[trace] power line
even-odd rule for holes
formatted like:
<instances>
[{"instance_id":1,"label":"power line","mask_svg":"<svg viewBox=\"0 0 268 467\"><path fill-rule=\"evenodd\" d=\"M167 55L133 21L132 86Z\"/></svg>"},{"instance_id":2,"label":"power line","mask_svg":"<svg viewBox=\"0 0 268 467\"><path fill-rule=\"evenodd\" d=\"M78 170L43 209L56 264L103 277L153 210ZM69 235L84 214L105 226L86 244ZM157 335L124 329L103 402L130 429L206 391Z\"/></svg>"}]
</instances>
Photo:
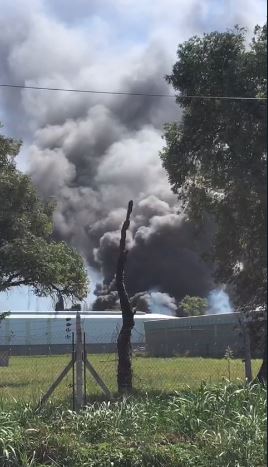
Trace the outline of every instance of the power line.
<instances>
[{"instance_id":1,"label":"power line","mask_svg":"<svg viewBox=\"0 0 268 467\"><path fill-rule=\"evenodd\" d=\"M132 96L153 97L173 98L188 99L196 99L219 100L239 100L244 101L265 100L266 102L267 98L265 97L260 97L222 96L195 95L182 96L173 94L149 93L135 92L113 91L107 91L85 90L81 89L61 88L42 87L36 86L19 85L11 84L0 84L0 87L5 88L10 88L29 89L36 90L59 91L67 92L84 93L94 94L113 95L123 95Z\"/></svg>"}]
</instances>

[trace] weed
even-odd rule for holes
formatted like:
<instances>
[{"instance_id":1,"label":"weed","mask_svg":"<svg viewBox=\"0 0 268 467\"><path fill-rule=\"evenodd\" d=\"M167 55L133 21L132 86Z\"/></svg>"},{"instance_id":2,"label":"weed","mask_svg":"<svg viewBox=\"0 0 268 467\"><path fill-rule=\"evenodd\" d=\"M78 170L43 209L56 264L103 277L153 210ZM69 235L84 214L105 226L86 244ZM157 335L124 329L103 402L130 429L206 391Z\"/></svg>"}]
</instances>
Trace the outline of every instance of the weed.
<instances>
[{"instance_id":1,"label":"weed","mask_svg":"<svg viewBox=\"0 0 268 467\"><path fill-rule=\"evenodd\" d=\"M61 406L50 403L37 414L31 404L14 402L0 412L0 466L42 467L46 465L66 467L109 467L139 467L143 466L206 467L250 467L266 464L265 442L266 422L266 391L258 385L247 385L227 382L216 385L202 385L194 389L189 388L172 394L138 394L111 402L99 401L94 402L77 414Z\"/></svg>"}]
</instances>

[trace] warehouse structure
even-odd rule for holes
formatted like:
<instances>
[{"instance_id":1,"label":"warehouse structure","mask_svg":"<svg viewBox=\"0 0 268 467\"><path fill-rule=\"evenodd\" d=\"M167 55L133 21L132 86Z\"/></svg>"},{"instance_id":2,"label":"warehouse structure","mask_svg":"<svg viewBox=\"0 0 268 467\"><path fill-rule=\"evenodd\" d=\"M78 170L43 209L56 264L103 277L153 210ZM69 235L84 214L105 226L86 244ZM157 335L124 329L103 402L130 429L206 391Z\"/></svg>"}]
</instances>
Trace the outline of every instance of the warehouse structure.
<instances>
[{"instance_id":1,"label":"warehouse structure","mask_svg":"<svg viewBox=\"0 0 268 467\"><path fill-rule=\"evenodd\" d=\"M229 313L227 314L207 315L192 317L186 317L175 319L170 319L163 321L153 321L145 322L145 332L146 348L149 355L161 357L170 357L175 355L207 357L214 358L221 358L225 355L227 348L231 349L235 357L244 357L244 337L241 331L240 320L240 313Z\"/></svg>"},{"instance_id":2,"label":"warehouse structure","mask_svg":"<svg viewBox=\"0 0 268 467\"><path fill-rule=\"evenodd\" d=\"M50 311L46 312L20 312L12 313L0 322L0 350L9 350L10 355L44 355L70 353L72 348L72 333L75 332L76 312L61 312ZM88 351L92 353L97 353L114 352L116 348L117 337L121 328L122 322L121 312L107 311L103 312L80 312L82 328L85 333L86 346ZM145 341L144 322L152 320L161 320L171 318L168 316L154 313L148 314L137 312L135 316L135 326L132 332L132 347L145 346Z\"/></svg>"},{"instance_id":3,"label":"warehouse structure","mask_svg":"<svg viewBox=\"0 0 268 467\"><path fill-rule=\"evenodd\" d=\"M132 332L132 345L134 349L142 347L149 356L158 357L186 356L216 358L223 358L228 348L232 351L234 357L244 357L244 337L242 333L240 322L240 313L233 313L179 318L161 314L137 312L135 316L135 326ZM76 312L61 312L49 311L47 312L20 312L12 313L0 323L0 351L8 350L10 355L42 355L70 353L72 349L72 333L75 333L76 317ZM82 328L85 333L87 351L91 353L108 353L117 351L116 341L122 325L122 319L120 311L88 312L80 312ZM261 356L252 348L252 358Z\"/></svg>"}]
</instances>

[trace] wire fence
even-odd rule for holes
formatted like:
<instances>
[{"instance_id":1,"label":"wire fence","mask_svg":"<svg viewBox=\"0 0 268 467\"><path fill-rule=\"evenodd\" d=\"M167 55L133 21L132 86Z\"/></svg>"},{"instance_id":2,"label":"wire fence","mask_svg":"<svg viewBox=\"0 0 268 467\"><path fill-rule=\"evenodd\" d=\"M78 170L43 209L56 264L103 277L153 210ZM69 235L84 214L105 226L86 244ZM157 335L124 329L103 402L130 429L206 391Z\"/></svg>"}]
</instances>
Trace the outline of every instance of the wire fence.
<instances>
[{"instance_id":1,"label":"wire fence","mask_svg":"<svg viewBox=\"0 0 268 467\"><path fill-rule=\"evenodd\" d=\"M147 351L145 344L133 345L133 386L136 391L147 392L171 392L181 390L186 387L195 388L199 386L201 382L216 383L226 379L233 381L238 379L245 380L245 364L242 358L234 358L231 348L227 348L225 354L220 358L214 358L198 356L174 355L169 357L153 356ZM72 359L72 345L69 341L63 348L59 346L42 349L42 356L39 346L28 345L20 349L11 345L8 349L2 350L0 345L0 403L7 403L13 401L30 401L37 404L55 380ZM92 353L92 345L86 343L87 358L107 387L112 395L117 393L117 369L118 359L116 349L117 332L115 332L113 341L105 345L101 342L96 342L93 347L94 351ZM71 406L76 376L75 365L73 371L69 371L50 397L56 402L65 402ZM87 401L94 400L103 395L100 387L90 373L86 372L84 376L84 388L86 393ZM256 358L251 360L253 377L257 374L262 360Z\"/></svg>"}]
</instances>

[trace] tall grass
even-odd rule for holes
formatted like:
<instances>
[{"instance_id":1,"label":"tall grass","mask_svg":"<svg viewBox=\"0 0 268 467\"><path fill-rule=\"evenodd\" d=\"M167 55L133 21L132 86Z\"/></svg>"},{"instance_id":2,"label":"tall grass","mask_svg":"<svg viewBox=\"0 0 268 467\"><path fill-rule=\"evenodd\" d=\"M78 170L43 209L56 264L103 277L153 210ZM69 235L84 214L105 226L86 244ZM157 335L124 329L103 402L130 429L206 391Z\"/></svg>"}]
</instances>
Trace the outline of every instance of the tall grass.
<instances>
[{"instance_id":1,"label":"tall grass","mask_svg":"<svg viewBox=\"0 0 268 467\"><path fill-rule=\"evenodd\" d=\"M265 441L266 425L266 391L258 385L240 385L228 382L218 385L202 385L194 390L188 390L170 395L165 394L153 395L148 394L138 395L109 402L94 402L78 414L50 403L40 413L36 413L31 405L17 402L3 407L0 412L0 466L42 467L46 465L66 467L109 467L173 466L178 467L194 466L205 467L254 467L266 465Z\"/></svg>"}]
</instances>

